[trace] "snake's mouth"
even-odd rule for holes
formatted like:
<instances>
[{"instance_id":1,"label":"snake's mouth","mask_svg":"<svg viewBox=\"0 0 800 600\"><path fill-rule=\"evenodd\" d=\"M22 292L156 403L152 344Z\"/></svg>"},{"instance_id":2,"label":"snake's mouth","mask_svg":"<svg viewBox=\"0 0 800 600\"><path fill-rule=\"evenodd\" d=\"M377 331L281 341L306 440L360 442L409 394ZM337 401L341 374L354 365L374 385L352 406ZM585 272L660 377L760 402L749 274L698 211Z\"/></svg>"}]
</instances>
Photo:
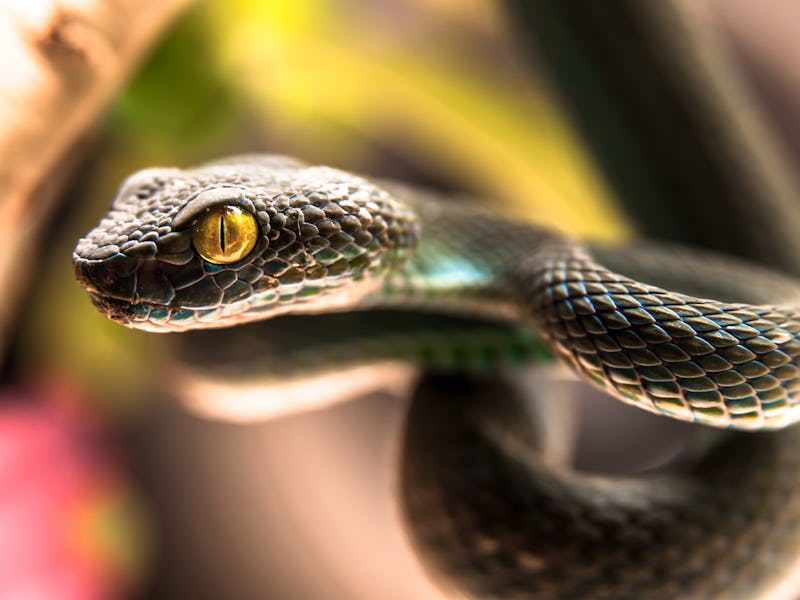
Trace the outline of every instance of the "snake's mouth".
<instances>
[{"instance_id":1,"label":"snake's mouth","mask_svg":"<svg viewBox=\"0 0 800 600\"><path fill-rule=\"evenodd\" d=\"M93 305L104 315L108 318L123 325L130 327L137 327L140 322L144 319L142 315L146 315L150 313L154 310L169 310L169 307L157 303L145 302L133 302L126 300L109 297L87 289L87 292Z\"/></svg>"}]
</instances>

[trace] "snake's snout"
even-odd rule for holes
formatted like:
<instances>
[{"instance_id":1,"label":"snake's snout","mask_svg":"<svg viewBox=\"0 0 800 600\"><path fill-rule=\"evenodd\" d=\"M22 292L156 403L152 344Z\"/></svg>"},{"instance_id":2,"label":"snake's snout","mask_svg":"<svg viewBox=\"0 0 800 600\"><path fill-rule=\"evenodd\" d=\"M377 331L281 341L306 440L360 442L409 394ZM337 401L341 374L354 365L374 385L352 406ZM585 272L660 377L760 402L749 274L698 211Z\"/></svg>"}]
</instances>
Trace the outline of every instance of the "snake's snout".
<instances>
[{"instance_id":1,"label":"snake's snout","mask_svg":"<svg viewBox=\"0 0 800 600\"><path fill-rule=\"evenodd\" d=\"M143 261L137 258L120 255L100 260L88 260L75 255L72 260L76 279L86 291L93 305L109 319L130 327L146 327L148 321L155 321L152 314L157 310L169 312L169 307L159 302L159 298L147 298L142 295L153 289L150 281L153 261Z\"/></svg>"},{"instance_id":2,"label":"snake's snout","mask_svg":"<svg viewBox=\"0 0 800 600\"><path fill-rule=\"evenodd\" d=\"M116 259L96 260L88 260L73 256L73 266L76 278L82 287L86 290L93 305L102 313L112 320L125 324L131 321L132 301L136 292L136 265L132 265L130 259L126 260L122 257Z\"/></svg>"},{"instance_id":3,"label":"snake's snout","mask_svg":"<svg viewBox=\"0 0 800 600\"><path fill-rule=\"evenodd\" d=\"M121 256L100 260L88 260L77 257L72 261L76 277L80 284L91 294L106 298L110 298L127 302L133 301L136 292L138 259Z\"/></svg>"}]
</instances>

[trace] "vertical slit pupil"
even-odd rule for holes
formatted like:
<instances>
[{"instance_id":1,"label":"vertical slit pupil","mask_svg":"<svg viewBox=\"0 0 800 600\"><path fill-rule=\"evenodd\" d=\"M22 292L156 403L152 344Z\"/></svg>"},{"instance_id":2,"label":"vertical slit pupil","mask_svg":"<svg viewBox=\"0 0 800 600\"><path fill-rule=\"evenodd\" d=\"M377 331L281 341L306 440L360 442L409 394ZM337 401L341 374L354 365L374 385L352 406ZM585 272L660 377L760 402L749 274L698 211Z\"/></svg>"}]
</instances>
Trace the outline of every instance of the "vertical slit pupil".
<instances>
[{"instance_id":1,"label":"vertical slit pupil","mask_svg":"<svg viewBox=\"0 0 800 600\"><path fill-rule=\"evenodd\" d=\"M223 254L226 250L225 219L224 214L220 216L219 227L219 231L220 247Z\"/></svg>"}]
</instances>

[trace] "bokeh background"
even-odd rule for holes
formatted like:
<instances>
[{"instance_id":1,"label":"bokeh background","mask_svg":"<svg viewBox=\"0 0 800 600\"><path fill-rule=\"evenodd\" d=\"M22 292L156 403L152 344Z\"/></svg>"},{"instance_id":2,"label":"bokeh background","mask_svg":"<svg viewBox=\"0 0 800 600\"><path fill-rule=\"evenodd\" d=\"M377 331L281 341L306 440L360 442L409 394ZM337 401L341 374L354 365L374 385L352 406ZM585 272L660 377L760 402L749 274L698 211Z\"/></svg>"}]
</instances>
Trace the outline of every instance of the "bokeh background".
<instances>
[{"instance_id":1,"label":"bokeh background","mask_svg":"<svg viewBox=\"0 0 800 600\"><path fill-rule=\"evenodd\" d=\"M478 196L513 215L596 240L619 242L654 227L631 214L629 190L602 155L576 111L575 91L558 78L554 45L539 52L529 38L549 38L505 11L506 4L489 0L230 0L211 0L189 5L161 35L112 102L70 152L75 166L59 187L56 207L45 216L29 278L6 336L0 394L0 598L375 598L439 598L408 546L393 495L394 472L408 387L398 378L382 392L319 410L267 420L232 423L188 408L173 385L178 375L163 338L121 328L99 316L73 279L69 256L77 239L99 220L123 177L148 166L187 166L232 153L277 152L350 170ZM755 10L746 0L707 0L695 3L690 17L712 30L785 159L793 163L800 125L792 100L800 97L800 74L790 58L797 55L796 7L774 0L770 10ZM682 217L676 210L667 237Z\"/></svg>"}]
</instances>

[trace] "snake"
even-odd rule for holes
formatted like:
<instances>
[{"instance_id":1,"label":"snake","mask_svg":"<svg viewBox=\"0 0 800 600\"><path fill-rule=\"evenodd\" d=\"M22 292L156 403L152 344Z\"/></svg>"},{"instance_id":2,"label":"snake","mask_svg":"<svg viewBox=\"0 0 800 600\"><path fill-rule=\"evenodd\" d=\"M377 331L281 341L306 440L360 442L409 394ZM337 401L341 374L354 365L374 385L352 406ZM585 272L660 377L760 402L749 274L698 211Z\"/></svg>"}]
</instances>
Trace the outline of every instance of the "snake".
<instances>
[{"instance_id":1,"label":"snake","mask_svg":"<svg viewBox=\"0 0 800 600\"><path fill-rule=\"evenodd\" d=\"M476 202L270 154L231 157L189 169L153 168L135 173L122 183L105 217L77 243L72 259L77 280L101 314L125 326L155 332L225 331L301 316L302 327L284 328L271 340L278 346L323 328L339 349L359 343L358 360L395 355L424 362L425 343L397 349L397 334L413 336L426 329L453 341L450 371L432 369L421 379L408 420L399 491L412 539L426 568L451 592L486 598L715 598L790 597L796 592L800 551L800 433L794 425L800 418L800 287L792 278L732 259L669 247L606 247L582 243L562 233L501 214ZM559 435L533 407L521 379L525 362L553 356L581 378L624 403L716 433L703 450L663 470L614 476L582 472L548 458L543 438ZM492 330L492 345L468 336ZM519 351L523 345L539 344L537 353Z\"/></svg>"}]
</instances>

